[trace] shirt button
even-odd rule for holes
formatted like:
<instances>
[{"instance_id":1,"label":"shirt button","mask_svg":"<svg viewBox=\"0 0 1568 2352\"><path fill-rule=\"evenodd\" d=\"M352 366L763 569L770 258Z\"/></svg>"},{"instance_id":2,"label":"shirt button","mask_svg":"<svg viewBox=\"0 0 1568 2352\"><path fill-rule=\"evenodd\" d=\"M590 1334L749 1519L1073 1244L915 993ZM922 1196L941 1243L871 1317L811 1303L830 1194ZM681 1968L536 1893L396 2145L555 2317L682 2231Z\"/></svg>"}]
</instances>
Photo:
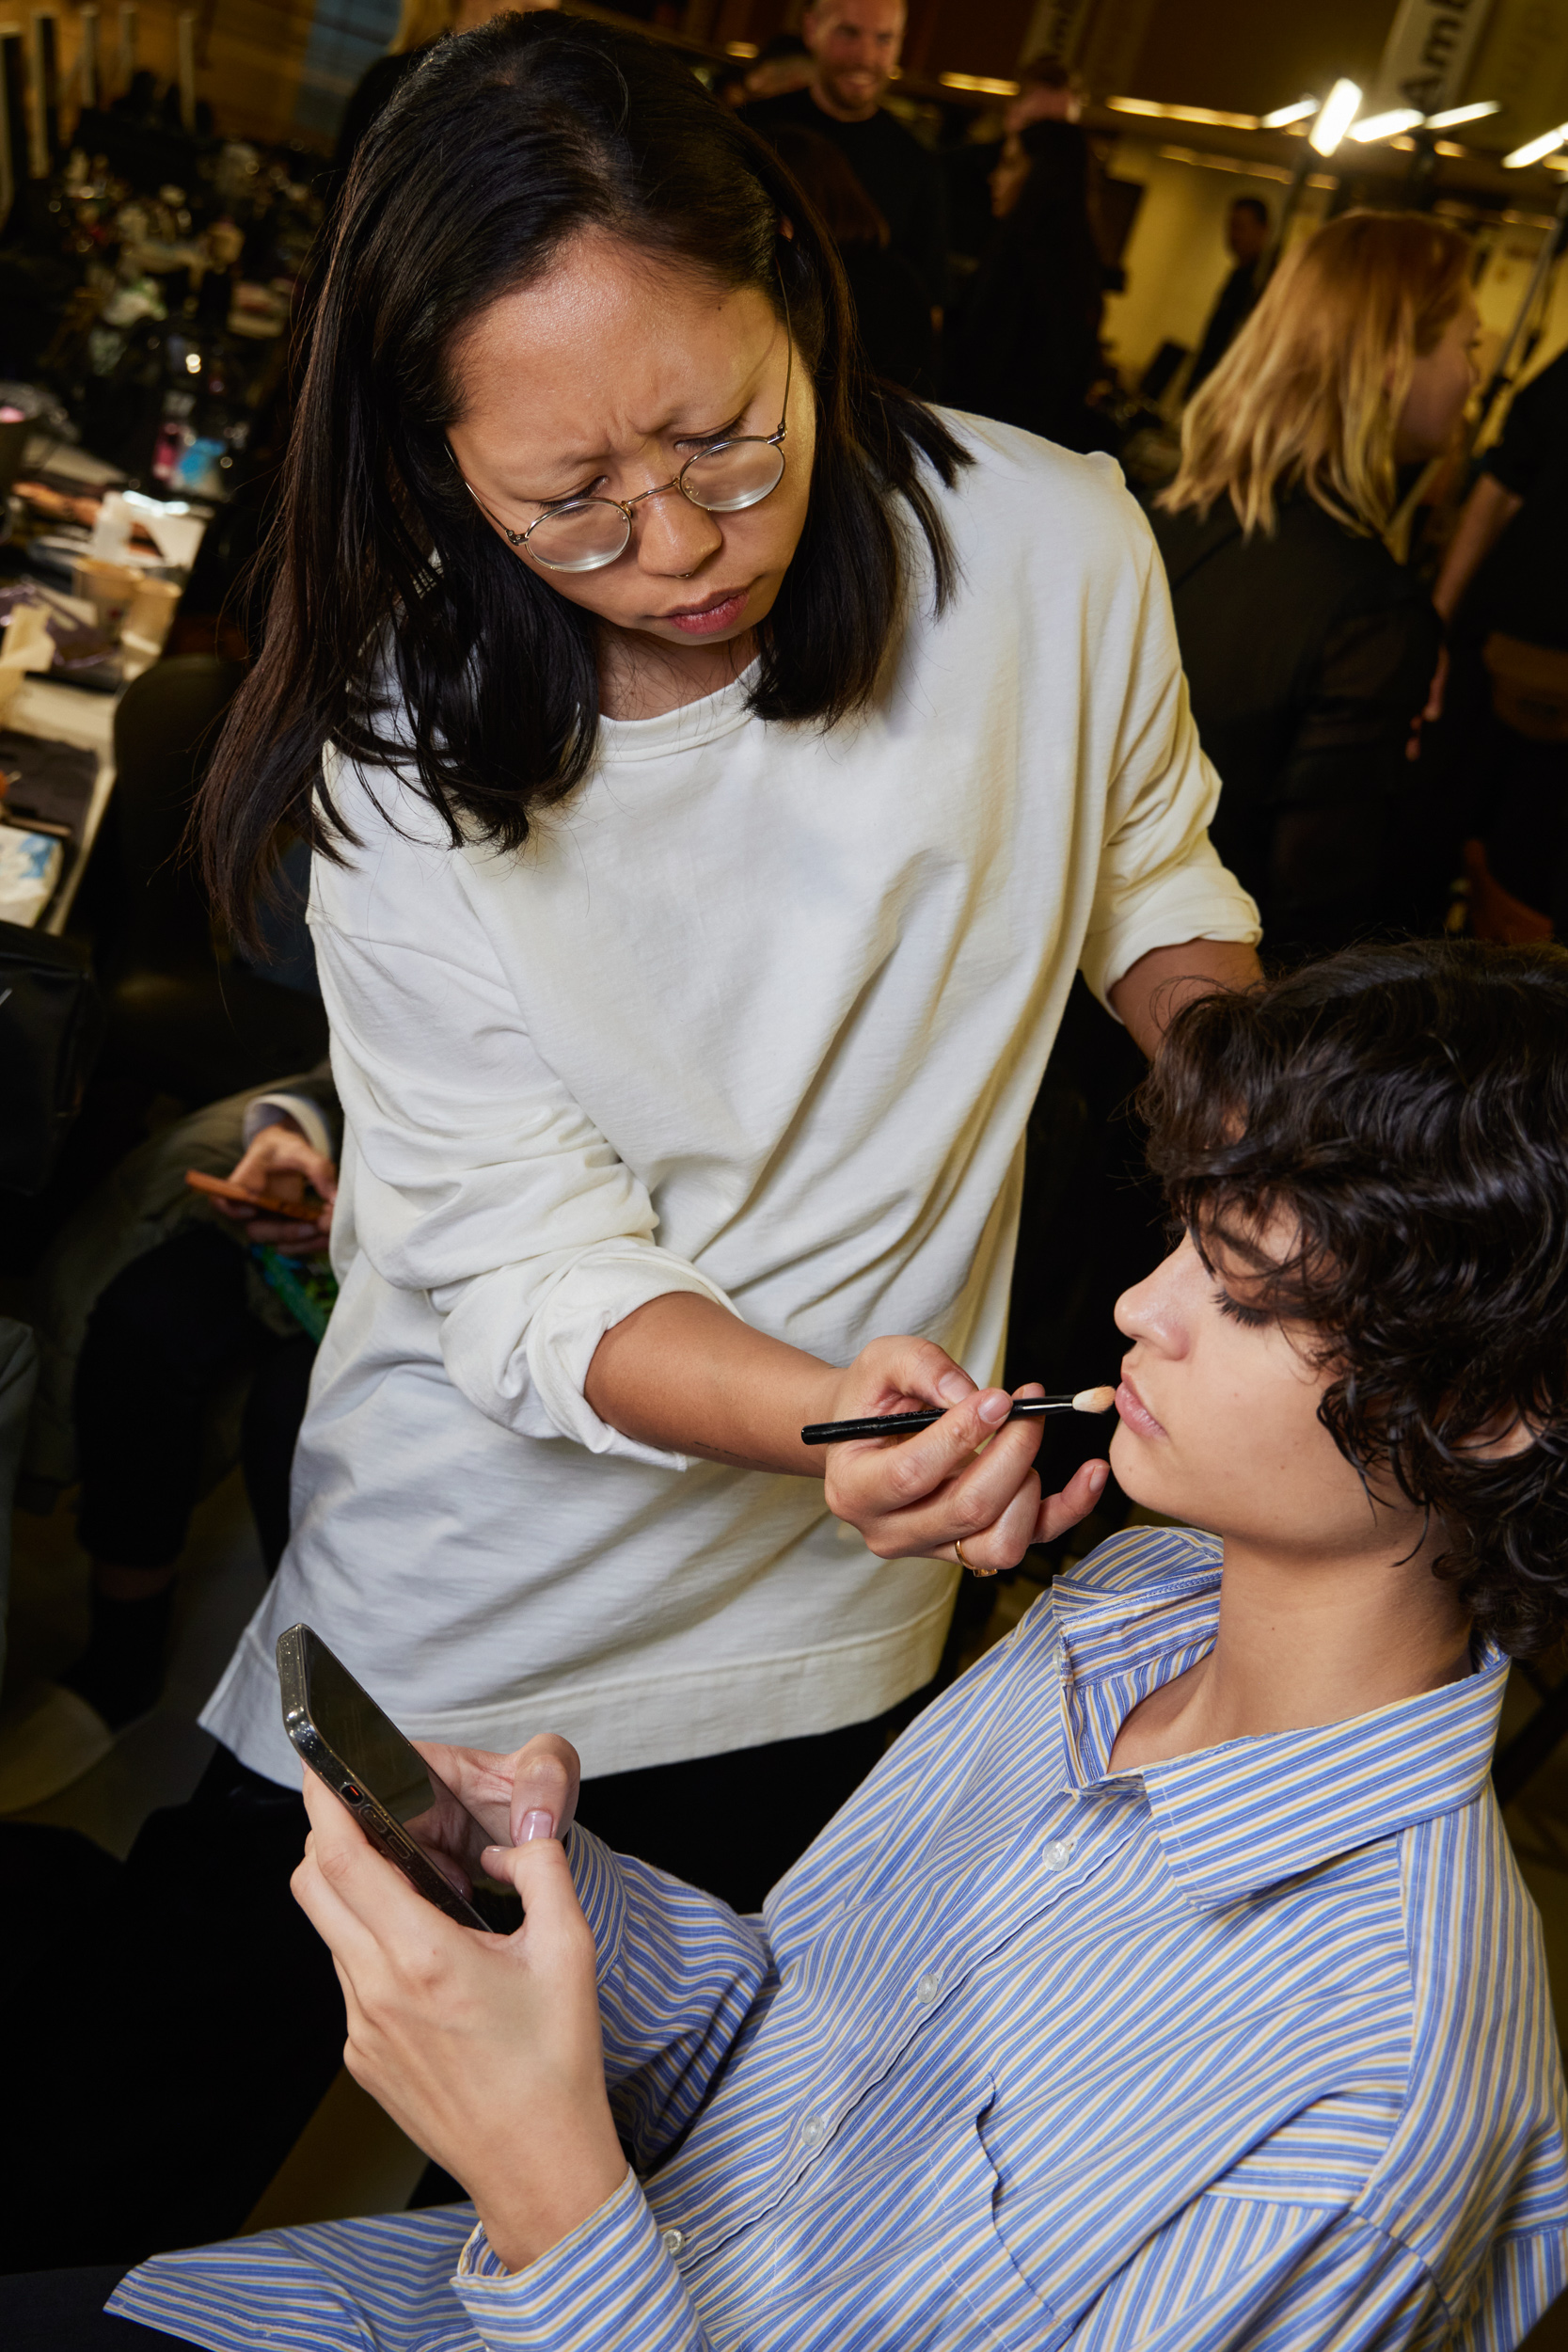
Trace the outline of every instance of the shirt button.
<instances>
[{"instance_id":1,"label":"shirt button","mask_svg":"<svg viewBox=\"0 0 1568 2352\"><path fill-rule=\"evenodd\" d=\"M1045 1843L1041 1851L1041 1859L1048 1871L1057 1872L1066 1867L1070 1860L1073 1850L1071 1840L1054 1839Z\"/></svg>"},{"instance_id":2,"label":"shirt button","mask_svg":"<svg viewBox=\"0 0 1568 2352\"><path fill-rule=\"evenodd\" d=\"M667 2255L673 2258L678 2255L686 2243L685 2234L678 2227L671 2227L663 2230L660 2236L661 2247Z\"/></svg>"},{"instance_id":3,"label":"shirt button","mask_svg":"<svg viewBox=\"0 0 1568 2352\"><path fill-rule=\"evenodd\" d=\"M937 2000L942 1989L942 1979L936 1971L927 1971L919 1979L915 1989L918 1999L924 2004L929 2005Z\"/></svg>"},{"instance_id":4,"label":"shirt button","mask_svg":"<svg viewBox=\"0 0 1568 2352\"><path fill-rule=\"evenodd\" d=\"M814 2145L821 2138L825 2127L822 2119L818 2116L813 2115L806 2119L800 2127L800 2137L803 2143L808 2146Z\"/></svg>"}]
</instances>

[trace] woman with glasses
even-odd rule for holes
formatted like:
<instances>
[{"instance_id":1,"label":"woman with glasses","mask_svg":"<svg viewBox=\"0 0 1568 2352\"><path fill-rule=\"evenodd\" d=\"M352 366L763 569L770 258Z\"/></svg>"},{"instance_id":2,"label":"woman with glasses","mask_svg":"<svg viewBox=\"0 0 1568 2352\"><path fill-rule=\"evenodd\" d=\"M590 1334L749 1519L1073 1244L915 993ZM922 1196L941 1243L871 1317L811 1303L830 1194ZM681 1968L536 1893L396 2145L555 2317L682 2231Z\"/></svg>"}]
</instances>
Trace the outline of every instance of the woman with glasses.
<instances>
[{"instance_id":1,"label":"woman with glasses","mask_svg":"<svg viewBox=\"0 0 1568 2352\"><path fill-rule=\"evenodd\" d=\"M215 757L204 821L211 879L237 916L285 828L314 845L312 919L348 1130L333 1245L341 1285L296 1459L292 1548L204 1718L250 1772L294 1786L272 1657L278 1631L306 1618L411 1734L515 1745L546 1721L582 1748L585 1816L610 1837L751 1907L881 1752L884 1715L936 1673L962 1564L994 1571L1091 1506L1100 1470L1042 1499L1026 1422L989 1438L1009 1403L997 1386L1025 1120L1075 968L1148 1041L1171 978L1245 976L1257 927L1203 832L1216 787L1189 724L1153 541L1112 473L1008 430L943 418L864 378L831 242L774 154L649 43L575 20L510 17L436 51L370 134L349 182L311 333L265 646ZM803 1446L802 1424L922 1405L947 1407L939 1469L914 1481L895 1448Z\"/></svg>"}]
</instances>

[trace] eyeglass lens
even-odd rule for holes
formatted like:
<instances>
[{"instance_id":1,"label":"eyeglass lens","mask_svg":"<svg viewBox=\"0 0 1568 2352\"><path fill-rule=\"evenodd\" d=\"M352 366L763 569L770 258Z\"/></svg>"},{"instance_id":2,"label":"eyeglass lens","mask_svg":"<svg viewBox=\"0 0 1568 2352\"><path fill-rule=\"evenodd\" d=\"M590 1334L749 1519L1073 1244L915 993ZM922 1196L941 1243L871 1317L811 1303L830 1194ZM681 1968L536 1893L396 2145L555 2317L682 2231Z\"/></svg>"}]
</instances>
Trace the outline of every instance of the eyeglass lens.
<instances>
[{"instance_id":1,"label":"eyeglass lens","mask_svg":"<svg viewBox=\"0 0 1568 2352\"><path fill-rule=\"evenodd\" d=\"M766 439L743 438L697 454L687 463L678 478L680 489L691 501L706 511L721 513L743 511L768 496L783 477L785 461L782 447ZM628 543L631 526L623 509L608 500L589 499L542 517L527 535L528 551L551 567L565 570L591 570L616 559Z\"/></svg>"}]
</instances>

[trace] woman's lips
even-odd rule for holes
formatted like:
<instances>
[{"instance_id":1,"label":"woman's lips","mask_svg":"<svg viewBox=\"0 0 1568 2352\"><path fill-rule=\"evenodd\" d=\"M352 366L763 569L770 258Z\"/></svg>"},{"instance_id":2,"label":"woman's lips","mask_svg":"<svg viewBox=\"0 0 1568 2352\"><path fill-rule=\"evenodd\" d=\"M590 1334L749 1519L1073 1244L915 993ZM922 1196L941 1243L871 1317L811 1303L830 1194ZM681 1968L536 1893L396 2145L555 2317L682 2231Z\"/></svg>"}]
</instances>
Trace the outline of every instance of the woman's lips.
<instances>
[{"instance_id":1,"label":"woman's lips","mask_svg":"<svg viewBox=\"0 0 1568 2352\"><path fill-rule=\"evenodd\" d=\"M1148 1410L1129 1382L1124 1377L1116 1391L1116 1407L1121 1422L1136 1435L1148 1438L1164 1438L1168 1433Z\"/></svg>"},{"instance_id":2,"label":"woman's lips","mask_svg":"<svg viewBox=\"0 0 1568 2352\"><path fill-rule=\"evenodd\" d=\"M661 616L683 633L694 636L714 634L731 627L739 618L751 592L745 588L707 601L703 605Z\"/></svg>"}]
</instances>

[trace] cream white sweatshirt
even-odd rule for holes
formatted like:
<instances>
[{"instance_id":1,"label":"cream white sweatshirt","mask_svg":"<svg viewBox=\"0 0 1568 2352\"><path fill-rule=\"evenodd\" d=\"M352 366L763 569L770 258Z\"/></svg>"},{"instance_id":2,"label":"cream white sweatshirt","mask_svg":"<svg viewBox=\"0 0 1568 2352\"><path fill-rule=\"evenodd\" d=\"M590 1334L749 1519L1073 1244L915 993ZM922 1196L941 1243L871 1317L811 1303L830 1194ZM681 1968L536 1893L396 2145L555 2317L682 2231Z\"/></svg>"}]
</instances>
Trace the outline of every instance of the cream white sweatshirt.
<instances>
[{"instance_id":1,"label":"cream white sweatshirt","mask_svg":"<svg viewBox=\"0 0 1568 2352\"><path fill-rule=\"evenodd\" d=\"M880 1562L826 1511L819 1483L660 1455L600 1422L582 1387L604 1330L661 1292L692 1289L780 1338L841 1364L877 1334L928 1334L985 1381L1000 1368L1026 1120L1076 968L1101 996L1148 950L1195 937L1256 940L1256 911L1206 840L1218 781L1198 749L1154 541L1113 465L970 419L955 421L977 461L941 500L962 569L960 593L940 622L922 598L872 711L828 732L748 717L744 683L664 718L605 725L597 770L515 857L449 843L425 803L386 772L337 777L359 845L341 866L316 860L310 914L347 1129L332 1254L343 1288L319 1359L295 1467L292 1545L202 1721L256 1770L293 1782L272 1654L280 1629L309 1620L407 1732L506 1750L545 1728L574 1740L592 1776L863 1721L922 1684L937 1664L958 1571L935 1561Z\"/></svg>"}]
</instances>

